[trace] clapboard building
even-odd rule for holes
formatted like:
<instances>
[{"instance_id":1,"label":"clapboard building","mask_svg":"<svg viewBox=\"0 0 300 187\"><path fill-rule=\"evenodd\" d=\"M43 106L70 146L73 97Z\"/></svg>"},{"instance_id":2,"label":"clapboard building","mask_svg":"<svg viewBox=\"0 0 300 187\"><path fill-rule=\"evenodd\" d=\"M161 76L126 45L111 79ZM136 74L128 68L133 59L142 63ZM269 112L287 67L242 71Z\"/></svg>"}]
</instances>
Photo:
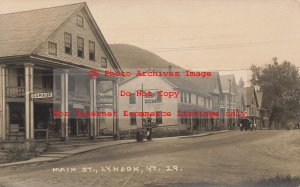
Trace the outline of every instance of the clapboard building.
<instances>
[{"instance_id":1,"label":"clapboard building","mask_svg":"<svg viewBox=\"0 0 300 187\"><path fill-rule=\"evenodd\" d=\"M143 120L149 116L141 116L137 113L153 112L163 114L156 116L151 116L158 128L162 129L191 130L214 130L219 122L220 117L219 112L219 102L222 91L219 74L213 71L212 76L202 78L202 77L168 76L136 76L122 81L119 88L120 94L119 100L120 106L120 131L125 131L137 129L142 127ZM111 131L112 123L111 117L102 118L103 122L103 127L105 131ZM143 96L137 93L141 91L147 93L151 92L152 94ZM111 94L111 88L103 94ZM169 93L174 93L174 95L170 97ZM130 113L135 114L131 116L128 114ZM172 115L167 115L166 113L170 113Z\"/></svg>"},{"instance_id":2,"label":"clapboard building","mask_svg":"<svg viewBox=\"0 0 300 187\"><path fill-rule=\"evenodd\" d=\"M98 95L99 89L104 81L113 82L114 90L118 90L118 77L107 78L103 76L103 71L109 69L120 72L120 67L85 2L69 5L0 15L0 41L1 45L0 52L0 136L2 141L34 142L35 139L44 139L47 131L50 139L62 138L66 140L70 137L83 136L94 138L98 136L99 123L96 117L92 116L77 117L74 110L87 111L95 111L102 106L101 99ZM105 96L110 100L109 105L104 105L117 111L116 91L110 96ZM88 76L91 70L97 70L97 75ZM117 118L114 118L114 127L118 122Z\"/></svg>"}]
</instances>

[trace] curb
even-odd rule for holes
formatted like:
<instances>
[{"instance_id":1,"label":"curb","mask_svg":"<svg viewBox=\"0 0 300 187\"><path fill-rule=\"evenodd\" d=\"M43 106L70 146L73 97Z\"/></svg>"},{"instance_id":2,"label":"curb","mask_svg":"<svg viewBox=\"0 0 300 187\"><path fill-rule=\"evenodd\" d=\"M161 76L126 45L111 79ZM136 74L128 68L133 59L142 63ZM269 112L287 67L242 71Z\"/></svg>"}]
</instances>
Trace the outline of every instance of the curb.
<instances>
[{"instance_id":1,"label":"curb","mask_svg":"<svg viewBox=\"0 0 300 187\"><path fill-rule=\"evenodd\" d=\"M52 162L64 159L65 158L75 155L92 151L98 149L105 148L113 146L121 145L126 144L136 143L136 141L131 141L127 142L122 142L111 145L106 145L104 146L87 148L81 151L80 150L76 151L76 149L64 152L56 153L54 154L60 154L65 156L57 157L53 157L55 156L50 157L44 156L38 156L29 160L14 162L2 164L0 164L0 168L4 167L22 165L26 165L40 163ZM67 153L73 151L75 153ZM51 154L53 153L48 153Z\"/></svg>"},{"instance_id":2,"label":"curb","mask_svg":"<svg viewBox=\"0 0 300 187\"><path fill-rule=\"evenodd\" d=\"M106 145L98 147L94 146L95 147L87 147L83 150L77 150L76 152L76 149L63 152L51 153L51 152L47 154L53 155L54 154L60 155L59 154L62 156L48 156L50 157L44 156L43 155L27 160L23 161L0 164L0 168L5 167L11 166L24 165L40 163L51 162L58 161L71 156L76 155L83 153L89 152L98 149L105 148L113 146L135 143L140 143L133 140L132 141L124 142L117 143L112 145ZM224 130L222 131L216 131L207 133L192 135L184 136L170 137L166 137L162 139L174 138L194 138L207 136L211 135L224 133L228 132L232 132L229 130ZM157 140L161 139L162 138L154 138Z\"/></svg>"}]
</instances>

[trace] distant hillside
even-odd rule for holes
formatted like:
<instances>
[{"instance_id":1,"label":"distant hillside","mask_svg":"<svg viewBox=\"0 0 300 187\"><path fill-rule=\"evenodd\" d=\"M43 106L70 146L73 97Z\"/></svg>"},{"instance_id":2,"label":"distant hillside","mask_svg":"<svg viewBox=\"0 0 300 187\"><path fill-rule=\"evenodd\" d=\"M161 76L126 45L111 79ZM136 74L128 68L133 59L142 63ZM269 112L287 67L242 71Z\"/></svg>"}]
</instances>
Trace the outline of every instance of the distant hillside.
<instances>
[{"instance_id":1,"label":"distant hillside","mask_svg":"<svg viewBox=\"0 0 300 187\"><path fill-rule=\"evenodd\" d=\"M126 71L130 71L143 70L147 70L151 68L156 69L163 69L167 70L168 66L172 65L172 70L173 68L175 69L180 67L176 65L167 61L155 54L149 51L139 48L138 47L126 44L110 44L110 47L112 51L119 63L122 69Z\"/></svg>"}]
</instances>

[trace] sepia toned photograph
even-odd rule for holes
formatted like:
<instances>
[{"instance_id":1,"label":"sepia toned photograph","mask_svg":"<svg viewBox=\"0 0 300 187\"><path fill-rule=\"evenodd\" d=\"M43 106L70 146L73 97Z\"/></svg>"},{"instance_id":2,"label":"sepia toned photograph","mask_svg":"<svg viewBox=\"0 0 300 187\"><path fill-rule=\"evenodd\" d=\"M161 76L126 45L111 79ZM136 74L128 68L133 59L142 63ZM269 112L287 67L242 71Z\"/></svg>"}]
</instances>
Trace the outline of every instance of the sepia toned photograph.
<instances>
[{"instance_id":1,"label":"sepia toned photograph","mask_svg":"<svg viewBox=\"0 0 300 187\"><path fill-rule=\"evenodd\" d=\"M0 187L224 187L300 187L300 0L85 0L0 0Z\"/></svg>"}]
</instances>

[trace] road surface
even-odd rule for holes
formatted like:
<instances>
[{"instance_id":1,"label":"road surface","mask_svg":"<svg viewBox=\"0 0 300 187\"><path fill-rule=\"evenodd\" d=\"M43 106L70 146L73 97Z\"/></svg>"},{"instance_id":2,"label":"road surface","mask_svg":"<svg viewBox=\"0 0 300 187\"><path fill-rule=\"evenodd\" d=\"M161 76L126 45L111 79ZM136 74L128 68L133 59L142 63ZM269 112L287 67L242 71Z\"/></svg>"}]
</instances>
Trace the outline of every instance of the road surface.
<instances>
[{"instance_id":1,"label":"road surface","mask_svg":"<svg viewBox=\"0 0 300 187\"><path fill-rule=\"evenodd\" d=\"M37 164L29 166L17 166L0 168L0 186L20 186L24 187L45 186L61 186L65 187L72 186L143 186L171 186L175 184L200 184L227 185L242 184L250 180L258 180L263 177L273 177L277 174L285 175L300 176L300 130L289 131L285 130L280 131L274 130L256 131L238 131L202 137L192 138L170 138L156 139L150 142L127 144L104 148L90 152L70 157L56 162Z\"/></svg>"}]
</instances>

